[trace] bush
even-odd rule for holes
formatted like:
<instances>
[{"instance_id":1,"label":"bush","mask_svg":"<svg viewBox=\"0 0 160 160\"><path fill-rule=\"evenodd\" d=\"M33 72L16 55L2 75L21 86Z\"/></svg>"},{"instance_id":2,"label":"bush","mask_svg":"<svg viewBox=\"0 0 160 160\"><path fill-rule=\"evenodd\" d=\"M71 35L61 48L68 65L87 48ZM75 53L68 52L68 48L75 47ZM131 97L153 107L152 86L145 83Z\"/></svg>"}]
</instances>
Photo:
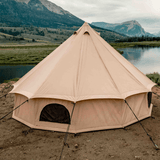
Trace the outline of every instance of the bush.
<instances>
[{"instance_id":1,"label":"bush","mask_svg":"<svg viewBox=\"0 0 160 160\"><path fill-rule=\"evenodd\" d=\"M9 80L4 80L3 84L4 83L7 83L11 81L18 81L20 79L18 78L14 78Z\"/></svg>"},{"instance_id":2,"label":"bush","mask_svg":"<svg viewBox=\"0 0 160 160\"><path fill-rule=\"evenodd\" d=\"M160 74L159 74L156 72L152 73L154 74L147 74L146 76L155 83L158 83L156 84L160 86Z\"/></svg>"}]
</instances>

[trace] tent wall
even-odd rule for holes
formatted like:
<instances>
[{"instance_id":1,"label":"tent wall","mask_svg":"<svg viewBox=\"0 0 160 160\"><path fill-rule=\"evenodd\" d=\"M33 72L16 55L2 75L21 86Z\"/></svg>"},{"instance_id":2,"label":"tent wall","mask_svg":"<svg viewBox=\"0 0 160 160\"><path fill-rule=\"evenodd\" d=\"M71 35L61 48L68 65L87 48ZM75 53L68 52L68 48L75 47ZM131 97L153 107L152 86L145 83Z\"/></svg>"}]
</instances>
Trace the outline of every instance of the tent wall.
<instances>
[{"instance_id":1,"label":"tent wall","mask_svg":"<svg viewBox=\"0 0 160 160\"><path fill-rule=\"evenodd\" d=\"M121 128L131 124L137 121L135 117L131 111L125 103L124 100L112 99L96 99L92 100L88 100L77 102L75 108L71 122L70 128L69 132L74 133L91 131L96 130L112 129L117 128ZM55 123L51 122L47 122L39 121L40 116L42 109L48 104L54 103L61 104L66 107L71 116L73 105L70 101L44 98L40 98L38 99L32 99L27 102L19 108L13 112L13 118L14 118L29 126L33 128L48 130L59 131L66 132L68 124ZM129 104L137 116L140 120L148 117L151 115L152 105L148 107L147 93L144 93L131 96L126 99ZM24 102L27 98L24 96L19 94L15 94L15 107Z\"/></svg>"},{"instance_id":2,"label":"tent wall","mask_svg":"<svg viewBox=\"0 0 160 160\"><path fill-rule=\"evenodd\" d=\"M12 117L18 120L20 119L20 120L23 124L23 120L27 125L31 124L30 127L33 127L35 123L35 109L36 108L32 107L32 105L31 101L24 103L23 105L14 111ZM15 94L15 107L16 107L21 104L28 99L24 96L19 94Z\"/></svg>"}]
</instances>

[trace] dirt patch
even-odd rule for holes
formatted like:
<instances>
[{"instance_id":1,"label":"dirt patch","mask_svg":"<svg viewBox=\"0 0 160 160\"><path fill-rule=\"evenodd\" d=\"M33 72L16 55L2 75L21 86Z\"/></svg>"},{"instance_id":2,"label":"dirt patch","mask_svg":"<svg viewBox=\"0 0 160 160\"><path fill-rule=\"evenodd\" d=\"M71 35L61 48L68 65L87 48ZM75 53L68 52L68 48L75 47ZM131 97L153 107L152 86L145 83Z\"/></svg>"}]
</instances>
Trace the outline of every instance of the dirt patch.
<instances>
[{"instance_id":1,"label":"dirt patch","mask_svg":"<svg viewBox=\"0 0 160 160\"><path fill-rule=\"evenodd\" d=\"M69 145L69 149L66 145L62 156L62 160L160 160L160 150L155 150L154 146L144 131L138 123L137 123L122 129L108 130L92 132L84 133L77 134L76 136L73 134L69 134L67 142ZM31 129L23 124L11 118L11 114L4 119L0 123L0 159L3 160L58 160L61 152L63 140L65 133L56 132L40 130ZM148 132L156 143L160 148L160 100L157 96L153 94L152 102L154 105L152 113L152 118L148 118L140 122L145 126L145 127ZM0 117L2 117L7 113L13 109L14 101L14 95L10 94L0 99ZM5 94L9 92L12 88L11 84L15 82L9 82L8 84L4 84L4 83L0 85L0 97ZM160 88L153 87L153 91L160 95Z\"/></svg>"}]
</instances>

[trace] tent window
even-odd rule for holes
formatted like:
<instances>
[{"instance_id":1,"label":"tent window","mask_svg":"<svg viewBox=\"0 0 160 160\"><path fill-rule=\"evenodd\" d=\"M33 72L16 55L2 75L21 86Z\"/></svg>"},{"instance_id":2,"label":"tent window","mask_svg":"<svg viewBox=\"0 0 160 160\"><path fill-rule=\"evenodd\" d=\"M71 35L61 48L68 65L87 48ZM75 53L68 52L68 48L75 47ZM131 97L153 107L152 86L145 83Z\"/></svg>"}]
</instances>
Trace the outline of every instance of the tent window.
<instances>
[{"instance_id":1,"label":"tent window","mask_svg":"<svg viewBox=\"0 0 160 160\"><path fill-rule=\"evenodd\" d=\"M44 107L41 113L40 117L40 121L54 122L59 123L70 124L70 116L69 112L63 105L54 103L55 104L49 104Z\"/></svg>"},{"instance_id":2,"label":"tent window","mask_svg":"<svg viewBox=\"0 0 160 160\"><path fill-rule=\"evenodd\" d=\"M148 92L148 106L149 108L151 103L152 97L152 92Z\"/></svg>"}]
</instances>

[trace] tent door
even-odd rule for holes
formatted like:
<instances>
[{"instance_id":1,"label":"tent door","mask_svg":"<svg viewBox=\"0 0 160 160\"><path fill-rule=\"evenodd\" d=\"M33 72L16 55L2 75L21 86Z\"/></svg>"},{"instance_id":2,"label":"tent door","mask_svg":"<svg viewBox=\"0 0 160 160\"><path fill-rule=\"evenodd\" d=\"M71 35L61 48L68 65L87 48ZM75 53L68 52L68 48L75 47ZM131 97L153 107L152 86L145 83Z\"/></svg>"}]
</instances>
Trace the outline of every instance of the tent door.
<instances>
[{"instance_id":1,"label":"tent door","mask_svg":"<svg viewBox=\"0 0 160 160\"><path fill-rule=\"evenodd\" d=\"M40 117L40 121L52 122L59 123L70 124L70 115L68 110L63 105L54 103L53 104L49 104L45 106L41 112Z\"/></svg>"}]
</instances>

